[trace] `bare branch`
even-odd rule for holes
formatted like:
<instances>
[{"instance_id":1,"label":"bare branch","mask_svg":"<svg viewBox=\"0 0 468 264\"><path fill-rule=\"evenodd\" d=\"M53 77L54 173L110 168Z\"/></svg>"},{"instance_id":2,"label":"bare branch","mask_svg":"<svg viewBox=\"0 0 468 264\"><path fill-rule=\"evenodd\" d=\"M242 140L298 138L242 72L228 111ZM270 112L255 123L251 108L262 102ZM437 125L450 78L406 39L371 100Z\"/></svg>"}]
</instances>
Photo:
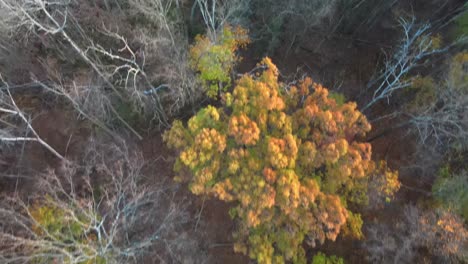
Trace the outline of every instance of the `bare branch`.
<instances>
[{"instance_id":1,"label":"bare branch","mask_svg":"<svg viewBox=\"0 0 468 264\"><path fill-rule=\"evenodd\" d=\"M136 261L151 248L164 248L170 243L172 248L173 233L178 225L187 221L185 213L178 203L174 201L173 191L169 185L162 183L156 186L148 186L142 183L142 170L144 165L140 154L129 152L124 143L118 147L114 145L104 152L99 152L92 147L83 158L83 164L64 163L59 170L50 170L41 175L37 187L38 192L28 196L28 200L24 200L15 195L6 198L0 207L2 222L0 226L0 260L4 263L28 263L36 261L75 263L102 261L109 263L127 263ZM48 210L53 213L52 217L42 213ZM91 146L96 146L95 142L90 142Z\"/></svg>"},{"instance_id":2,"label":"bare branch","mask_svg":"<svg viewBox=\"0 0 468 264\"><path fill-rule=\"evenodd\" d=\"M408 74L415 68L423 64L423 61L429 56L446 52L450 46L442 48L434 47L430 32L430 24L425 24L418 26L415 21L414 16L410 21L400 17L400 24L403 31L403 38L393 55L385 60L383 69L381 74L372 79L368 84L366 90L373 88L373 98L362 108L362 112L368 109L377 102L384 99L388 100L395 91L407 88L411 86L414 77L408 77Z\"/></svg>"},{"instance_id":3,"label":"bare branch","mask_svg":"<svg viewBox=\"0 0 468 264\"><path fill-rule=\"evenodd\" d=\"M0 104L4 106L0 108L0 112L13 115L19 117L24 125L26 125L28 131L32 131L33 137L14 136L10 136L10 135L5 128L0 133L0 141L7 142L15 142L34 141L39 143L57 157L62 160L67 160L59 153L40 137L31 124L30 119L26 117L16 103L9 89L8 88L8 84L4 82L2 78L0 77L7 88L6 90L7 96L0 96ZM4 121L3 124L9 125L15 129L14 125L7 121Z\"/></svg>"}]
</instances>

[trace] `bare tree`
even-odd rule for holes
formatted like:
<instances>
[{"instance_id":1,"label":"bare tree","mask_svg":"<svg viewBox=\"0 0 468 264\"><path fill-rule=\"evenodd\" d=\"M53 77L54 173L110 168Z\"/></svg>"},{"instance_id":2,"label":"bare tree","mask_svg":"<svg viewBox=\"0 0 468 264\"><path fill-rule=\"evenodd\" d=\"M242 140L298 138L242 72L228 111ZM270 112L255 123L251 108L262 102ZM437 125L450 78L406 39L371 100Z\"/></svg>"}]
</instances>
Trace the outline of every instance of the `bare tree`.
<instances>
[{"instance_id":1,"label":"bare tree","mask_svg":"<svg viewBox=\"0 0 468 264\"><path fill-rule=\"evenodd\" d=\"M86 54L86 50L81 47L71 36L66 29L67 23L70 18L70 14L69 9L72 1L68 0L57 1L41 0L0 0L0 5L3 10L8 10L9 14L2 21L4 26L13 31L25 28L34 33L39 32L48 35L60 35L72 48L103 80L114 92L114 94L120 98L123 98L123 94L111 81L103 70ZM140 139L142 139L138 132L133 129L119 114L111 103L108 107L118 119L133 133Z\"/></svg>"},{"instance_id":2,"label":"bare tree","mask_svg":"<svg viewBox=\"0 0 468 264\"><path fill-rule=\"evenodd\" d=\"M450 91L445 91L440 98L442 102L440 108L433 104L427 107L423 112L415 114L410 114L410 122L417 130L419 137L423 144L427 144L429 141L438 145L446 143L449 145L454 142L465 142L468 137L468 100L466 95L463 96L449 95Z\"/></svg>"},{"instance_id":3,"label":"bare tree","mask_svg":"<svg viewBox=\"0 0 468 264\"><path fill-rule=\"evenodd\" d=\"M440 84L434 84L434 101L427 100L424 105L419 105L416 110L408 114L410 118L409 122L413 125L419 136L420 141L425 144L435 147L445 145L445 147L449 146L454 143L459 144L466 144L468 137L468 83L465 81L468 75L463 68L463 63L454 61L457 59L452 59L447 76L446 81Z\"/></svg>"},{"instance_id":4,"label":"bare tree","mask_svg":"<svg viewBox=\"0 0 468 264\"><path fill-rule=\"evenodd\" d=\"M212 41L216 43L217 33L227 24L239 24L243 23L238 19L244 16L243 14L247 13L249 9L249 5L252 0L228 0L224 1L210 0L195 0L192 9L192 20L197 6L201 14L207 30L207 34Z\"/></svg>"},{"instance_id":5,"label":"bare tree","mask_svg":"<svg viewBox=\"0 0 468 264\"><path fill-rule=\"evenodd\" d=\"M371 90L373 91L372 99L362 108L363 112L381 100L390 98L395 91L410 87L415 77L407 77L413 69L423 64L426 58L432 55L445 52L449 49L449 46L441 48L434 45L434 41L431 35L429 24L417 25L414 17L409 20L400 17L400 24L403 31L403 37L399 45L391 56L387 56L384 62L384 67L380 74L373 78L367 85L366 91Z\"/></svg>"},{"instance_id":6,"label":"bare tree","mask_svg":"<svg viewBox=\"0 0 468 264\"><path fill-rule=\"evenodd\" d=\"M180 0L132 0L128 2L132 8L128 11L130 16L140 17L143 16L149 20L151 25L138 27L135 36L135 41L142 44L143 48L140 53L144 56L147 68L152 70L147 73L147 78L153 82L156 81L159 86L146 88L143 92L147 98L156 98L161 97L165 110L169 116L175 116L183 107L195 105L201 97L203 90L201 86L197 84L195 74L190 68L188 62L189 39L187 35L188 31L182 12L182 6L187 2Z\"/></svg>"},{"instance_id":7,"label":"bare tree","mask_svg":"<svg viewBox=\"0 0 468 264\"><path fill-rule=\"evenodd\" d=\"M87 1L13 0L0 0L0 6L7 11L2 19L3 27L14 33L25 35L21 30L35 33L41 40L50 39L57 43L54 47L66 62L69 46L101 79L102 86L92 85L97 89L104 90L100 94L110 98L103 103L109 103L106 108L140 139L142 137L118 114L116 101L128 102L135 111L150 117L160 125L167 126L169 117L175 115L182 107L195 104L201 94L201 88L195 85L195 77L188 65L188 40L181 9L183 0L131 0L125 8L118 5L118 1L106 1L106 11L98 10L102 15L98 18L89 15L86 11L95 11ZM121 24L126 19L138 18L142 16L146 17L145 24L139 22L135 25ZM68 86L73 84L60 82L61 85L48 85L52 87ZM119 10L116 14L111 7L116 5Z\"/></svg>"},{"instance_id":8,"label":"bare tree","mask_svg":"<svg viewBox=\"0 0 468 264\"><path fill-rule=\"evenodd\" d=\"M99 152L92 147L84 157L84 164L65 162L61 168L48 171L40 176L37 186L38 191L24 198L18 194L11 194L3 199L0 208L1 221L0 228L0 263L34 263L38 261L69 263L85 263L89 262L122 263L137 262L144 255L150 253L164 261L179 258L175 241L179 242L175 233L179 225L186 222L188 218L183 206L175 200L173 187L164 183L153 186L145 185L142 170L144 165L141 154L129 152L123 141L118 147L114 145L106 151ZM96 142L90 142L91 146L96 146Z\"/></svg>"},{"instance_id":9,"label":"bare tree","mask_svg":"<svg viewBox=\"0 0 468 264\"><path fill-rule=\"evenodd\" d=\"M466 253L465 245L468 241L468 232L464 226L463 221L459 217L447 210L440 209L424 211L413 205L408 205L404 208L402 217L392 226L380 223L369 226L366 233L368 238L365 244L365 246L369 253L369 260L374 262L385 263L412 263L418 252L417 249L423 247L429 250L432 254L445 260L444 262L459 260L466 257Z\"/></svg>"},{"instance_id":10,"label":"bare tree","mask_svg":"<svg viewBox=\"0 0 468 264\"><path fill-rule=\"evenodd\" d=\"M161 84L155 87L146 72L146 57L144 49L136 50L132 49L127 39L118 33L112 31L103 24L103 30L99 32L113 42L121 45L116 48L106 48L88 37L84 37L89 42L84 52L85 56L94 64L93 68L98 68L106 80L110 80L114 86L121 87L132 103L139 107L146 108L150 108L146 112L152 112L160 124L168 126L168 118L161 101L159 94L159 90L169 88L169 84ZM104 63L103 60L110 60L112 63Z\"/></svg>"},{"instance_id":11,"label":"bare tree","mask_svg":"<svg viewBox=\"0 0 468 264\"><path fill-rule=\"evenodd\" d=\"M266 41L265 46L268 53L272 52L284 41L288 46L285 56L287 55L294 45L301 46L303 41L307 41L307 33L311 28L319 26L322 28L325 21L332 18L336 10L339 5L339 1L333 0L292 0L288 1L268 0L251 0L250 3L253 14L256 18L257 22L253 22L253 26L249 24L254 40ZM317 46L321 46L320 42Z\"/></svg>"},{"instance_id":12,"label":"bare tree","mask_svg":"<svg viewBox=\"0 0 468 264\"><path fill-rule=\"evenodd\" d=\"M130 0L129 4L140 13L148 17L153 23L157 24L159 28L158 30L160 33L164 32L164 38L167 37L170 41L171 45L175 46L177 41L179 40L178 32L174 32L174 24L177 24L182 21L178 21L172 22L168 19L170 11L175 8L179 9L184 2L181 0ZM178 19L177 17L174 19Z\"/></svg>"}]
</instances>

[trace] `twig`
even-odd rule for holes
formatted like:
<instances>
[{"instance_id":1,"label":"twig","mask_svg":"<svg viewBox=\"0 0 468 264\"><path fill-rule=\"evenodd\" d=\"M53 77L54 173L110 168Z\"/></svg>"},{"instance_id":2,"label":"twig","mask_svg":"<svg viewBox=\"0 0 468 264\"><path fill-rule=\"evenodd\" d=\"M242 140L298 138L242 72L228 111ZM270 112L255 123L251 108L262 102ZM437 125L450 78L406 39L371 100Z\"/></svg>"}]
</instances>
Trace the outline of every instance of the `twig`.
<instances>
[{"instance_id":1,"label":"twig","mask_svg":"<svg viewBox=\"0 0 468 264\"><path fill-rule=\"evenodd\" d=\"M201 215L203 211L205 203L206 198L206 194L203 198L203 200L201 208L198 214L197 215L197 219L195 227L195 232L197 231L200 219L201 219Z\"/></svg>"}]
</instances>

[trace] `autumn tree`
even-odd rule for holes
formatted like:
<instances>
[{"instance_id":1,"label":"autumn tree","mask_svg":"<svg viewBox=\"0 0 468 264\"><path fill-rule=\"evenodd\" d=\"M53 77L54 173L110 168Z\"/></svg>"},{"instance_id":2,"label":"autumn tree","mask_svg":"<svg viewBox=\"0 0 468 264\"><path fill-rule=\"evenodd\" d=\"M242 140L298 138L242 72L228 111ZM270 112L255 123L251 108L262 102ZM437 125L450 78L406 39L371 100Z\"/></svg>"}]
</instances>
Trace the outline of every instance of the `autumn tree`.
<instances>
[{"instance_id":1,"label":"autumn tree","mask_svg":"<svg viewBox=\"0 0 468 264\"><path fill-rule=\"evenodd\" d=\"M304 241L311 246L330 240L334 241L349 220L353 222L347 228L349 234L359 238L362 221L358 213L350 211L349 204L362 205L368 202L367 191L371 174L376 171L376 165L371 159L371 144L358 141L371 127L363 114L357 110L355 102L340 104L330 97L327 89L307 78L290 87L278 81L279 71L269 58L265 58L258 66L259 71L253 75L246 74L238 80L233 92L225 94L225 105L220 108L209 106L201 110L184 125L181 121L175 121L171 129L163 135L168 145L180 151L180 155L175 165L177 180L189 182L190 191L198 195L211 195L221 200L237 204L229 211L232 217L239 220L239 229L233 234L236 240L235 251L244 253L261 263L282 263L286 261L305 264L305 251L302 246ZM389 197L398 189L399 183L389 184L381 190ZM386 164L382 163L378 170L387 171Z\"/></svg>"},{"instance_id":2,"label":"autumn tree","mask_svg":"<svg viewBox=\"0 0 468 264\"><path fill-rule=\"evenodd\" d=\"M202 85L207 95L212 98L216 98L220 92L225 92L231 84L231 71L235 64L240 58L237 54L238 49L243 47L249 42L246 30L240 27L232 27L226 24L219 33L214 33L210 35L199 35L195 38L195 42L190 49L190 64L192 68L199 73L198 78Z\"/></svg>"}]
</instances>

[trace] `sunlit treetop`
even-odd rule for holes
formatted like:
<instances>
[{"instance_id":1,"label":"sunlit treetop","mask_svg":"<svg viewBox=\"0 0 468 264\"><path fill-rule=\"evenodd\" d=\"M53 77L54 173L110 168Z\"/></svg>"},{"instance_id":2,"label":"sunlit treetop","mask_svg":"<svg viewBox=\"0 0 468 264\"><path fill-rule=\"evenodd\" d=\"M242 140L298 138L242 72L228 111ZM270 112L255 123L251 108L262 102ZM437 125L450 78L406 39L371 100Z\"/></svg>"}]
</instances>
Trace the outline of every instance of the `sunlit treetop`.
<instances>
[{"instance_id":1,"label":"sunlit treetop","mask_svg":"<svg viewBox=\"0 0 468 264\"><path fill-rule=\"evenodd\" d=\"M265 58L257 67L257 73L243 75L237 82L232 93L226 93L224 106L217 109L211 106L201 110L184 125L179 121L174 122L172 129L163 134L168 145L178 150L180 154L175 166L178 180L187 181L192 192L196 194L207 194L225 201L235 202L236 206L230 210L231 216L239 220L239 228L234 235L236 241L235 250L247 254L260 263L283 263L288 260L297 263L305 263L305 252L302 246L304 241L312 247L327 240L335 240L342 229L346 230L345 234L355 238L362 238L361 228L362 221L358 213L354 213L347 209L349 205L365 205L368 200L367 191L370 179L378 173L383 175L377 185L382 199L390 198L399 187L397 174L389 171L384 162L377 166L371 159L371 144L359 141L372 128L365 116L357 110L355 103L339 103L330 96L327 89L307 78L298 82L296 86L288 87L278 80L279 71L269 58Z\"/></svg>"}]
</instances>

